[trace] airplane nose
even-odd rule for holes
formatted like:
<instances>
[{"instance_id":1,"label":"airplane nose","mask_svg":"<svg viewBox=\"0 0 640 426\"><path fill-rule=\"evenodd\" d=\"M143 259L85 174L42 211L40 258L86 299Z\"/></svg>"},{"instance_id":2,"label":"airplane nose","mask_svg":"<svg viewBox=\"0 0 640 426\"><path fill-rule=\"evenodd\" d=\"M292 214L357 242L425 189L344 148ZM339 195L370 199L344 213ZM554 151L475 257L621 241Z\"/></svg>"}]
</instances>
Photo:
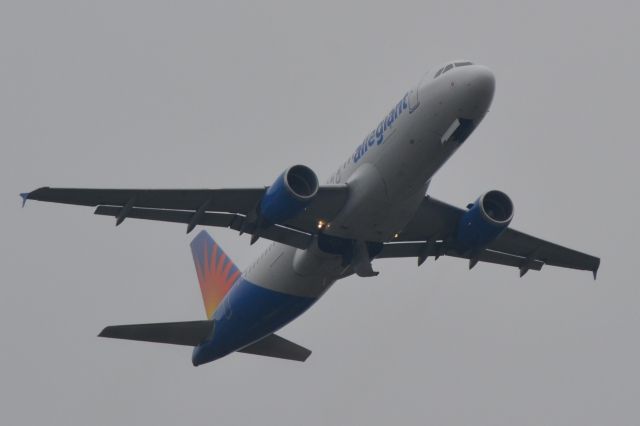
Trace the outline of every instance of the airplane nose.
<instances>
[{"instance_id":1,"label":"airplane nose","mask_svg":"<svg viewBox=\"0 0 640 426\"><path fill-rule=\"evenodd\" d=\"M478 95L482 95L487 96L492 98L495 90L495 78L493 72L489 69L483 66L476 66L472 71L470 82L470 86L475 88L479 91Z\"/></svg>"},{"instance_id":2,"label":"airplane nose","mask_svg":"<svg viewBox=\"0 0 640 426\"><path fill-rule=\"evenodd\" d=\"M476 65L470 70L470 74L466 85L471 89L473 96L483 98L490 103L493 98L493 94L496 88L496 79L490 69L481 65Z\"/></svg>"},{"instance_id":3,"label":"airplane nose","mask_svg":"<svg viewBox=\"0 0 640 426\"><path fill-rule=\"evenodd\" d=\"M472 110L471 112L474 118L482 118L488 110L493 98L495 89L495 78L493 72L486 67L478 65L468 67L465 71L465 75L463 79L464 89L464 96Z\"/></svg>"}]
</instances>

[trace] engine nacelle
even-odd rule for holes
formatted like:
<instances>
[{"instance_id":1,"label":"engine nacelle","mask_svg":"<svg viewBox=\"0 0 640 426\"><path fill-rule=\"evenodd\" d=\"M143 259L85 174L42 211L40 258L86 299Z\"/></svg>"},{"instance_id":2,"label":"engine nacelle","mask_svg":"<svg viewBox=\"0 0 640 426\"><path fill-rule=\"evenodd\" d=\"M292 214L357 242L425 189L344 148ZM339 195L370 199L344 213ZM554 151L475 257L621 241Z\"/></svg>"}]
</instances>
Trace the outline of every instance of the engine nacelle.
<instances>
[{"instance_id":1,"label":"engine nacelle","mask_svg":"<svg viewBox=\"0 0 640 426\"><path fill-rule=\"evenodd\" d=\"M469 205L469 209L462 216L458 225L457 236L457 241L466 248L482 248L499 236L501 232L505 230L512 220L514 211L512 202L506 194L500 191L493 190L485 193L478 198L474 203Z\"/></svg>"},{"instance_id":2,"label":"engine nacelle","mask_svg":"<svg viewBox=\"0 0 640 426\"><path fill-rule=\"evenodd\" d=\"M284 171L267 190L260 204L260 215L268 224L281 223L298 215L313 199L318 191L319 185L317 176L310 168L303 165L295 165Z\"/></svg>"}]
</instances>

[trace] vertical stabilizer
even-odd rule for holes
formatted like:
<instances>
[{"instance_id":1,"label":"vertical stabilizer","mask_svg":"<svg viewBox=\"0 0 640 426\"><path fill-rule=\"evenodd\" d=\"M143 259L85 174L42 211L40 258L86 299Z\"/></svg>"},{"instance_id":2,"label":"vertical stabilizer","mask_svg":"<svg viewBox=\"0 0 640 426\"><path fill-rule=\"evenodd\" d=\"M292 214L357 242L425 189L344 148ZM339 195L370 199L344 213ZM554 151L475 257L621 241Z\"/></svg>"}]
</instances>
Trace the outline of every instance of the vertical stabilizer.
<instances>
[{"instance_id":1,"label":"vertical stabilizer","mask_svg":"<svg viewBox=\"0 0 640 426\"><path fill-rule=\"evenodd\" d=\"M211 319L217 307L238 277L240 276L240 271L222 249L204 229L191 241L191 249L198 277L200 287L205 307L207 318Z\"/></svg>"}]
</instances>

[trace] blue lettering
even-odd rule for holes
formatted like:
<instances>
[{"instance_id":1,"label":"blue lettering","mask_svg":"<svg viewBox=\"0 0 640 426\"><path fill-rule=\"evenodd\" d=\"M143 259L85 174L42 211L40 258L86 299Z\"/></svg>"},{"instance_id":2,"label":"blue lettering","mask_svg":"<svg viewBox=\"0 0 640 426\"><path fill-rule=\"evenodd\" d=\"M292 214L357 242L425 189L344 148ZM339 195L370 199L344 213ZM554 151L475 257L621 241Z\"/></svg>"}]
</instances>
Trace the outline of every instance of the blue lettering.
<instances>
[{"instance_id":1,"label":"blue lettering","mask_svg":"<svg viewBox=\"0 0 640 426\"><path fill-rule=\"evenodd\" d=\"M379 145L382 143L383 139L383 125L384 124L380 123L375 131L376 139L377 137L376 144Z\"/></svg>"},{"instance_id":2,"label":"blue lettering","mask_svg":"<svg viewBox=\"0 0 640 426\"><path fill-rule=\"evenodd\" d=\"M375 143L375 131L376 130L372 131L368 138L368 145L371 146Z\"/></svg>"},{"instance_id":3,"label":"blue lettering","mask_svg":"<svg viewBox=\"0 0 640 426\"><path fill-rule=\"evenodd\" d=\"M354 164L365 155L369 148L383 143L384 139L384 133L391 127L395 120L399 118L403 111L408 108L408 99L409 93L406 93L402 99L379 124L375 130L371 132L357 148L352 157Z\"/></svg>"}]
</instances>

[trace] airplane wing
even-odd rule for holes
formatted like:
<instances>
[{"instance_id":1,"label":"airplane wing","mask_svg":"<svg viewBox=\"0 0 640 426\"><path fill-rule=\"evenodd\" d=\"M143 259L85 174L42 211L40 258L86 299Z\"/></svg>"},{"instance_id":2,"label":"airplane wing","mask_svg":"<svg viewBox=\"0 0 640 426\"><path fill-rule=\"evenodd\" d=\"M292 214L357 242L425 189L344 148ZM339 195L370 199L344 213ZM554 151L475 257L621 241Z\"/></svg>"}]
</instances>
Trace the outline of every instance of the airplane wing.
<instances>
[{"instance_id":1,"label":"airplane wing","mask_svg":"<svg viewBox=\"0 0 640 426\"><path fill-rule=\"evenodd\" d=\"M23 201L34 200L96 207L95 214L112 216L116 217L116 226L126 218L135 218L173 222L186 223L188 233L197 225L228 227L252 235L259 232L259 236L300 248L307 248L312 238L312 234L317 233L318 220L329 221L336 216L345 203L348 193L347 185L324 185L319 188L316 196L306 209L291 220L259 230L255 214L267 188L212 189L104 189L62 188L43 187L28 193L21 194Z\"/></svg>"},{"instance_id":2,"label":"airplane wing","mask_svg":"<svg viewBox=\"0 0 640 426\"><path fill-rule=\"evenodd\" d=\"M392 243L385 243L381 252L377 257L418 257L420 265L429 256L445 255L470 259L470 268L480 261L519 267L521 277L529 270L540 270L544 264L567 268L592 271L595 279L600 262L599 258L543 240L513 229L508 228L484 249L477 253L472 253L458 248L453 240L460 218L464 214L464 210L427 196L422 203L413 219Z\"/></svg>"}]
</instances>

